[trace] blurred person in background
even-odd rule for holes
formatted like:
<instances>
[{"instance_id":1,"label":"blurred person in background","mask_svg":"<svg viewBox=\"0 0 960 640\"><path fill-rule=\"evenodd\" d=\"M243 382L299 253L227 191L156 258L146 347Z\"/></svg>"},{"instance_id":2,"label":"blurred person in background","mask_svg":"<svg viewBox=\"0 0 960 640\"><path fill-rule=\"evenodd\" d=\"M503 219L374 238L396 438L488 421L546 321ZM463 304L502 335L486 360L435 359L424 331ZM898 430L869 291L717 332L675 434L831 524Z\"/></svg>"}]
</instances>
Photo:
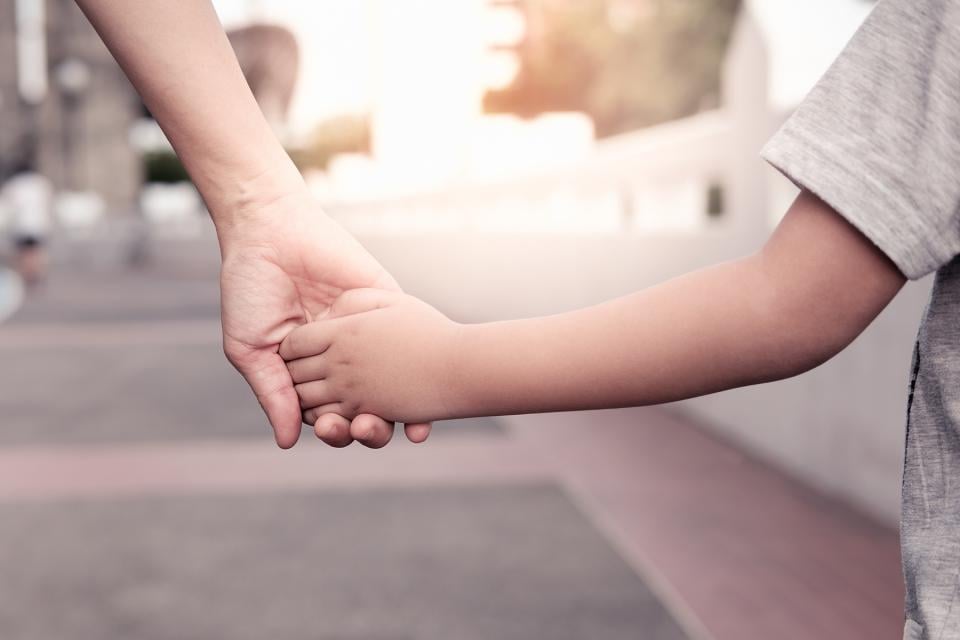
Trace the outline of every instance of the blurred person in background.
<instances>
[{"instance_id":1,"label":"blurred person in background","mask_svg":"<svg viewBox=\"0 0 960 640\"><path fill-rule=\"evenodd\" d=\"M365 412L404 422L658 404L799 375L831 359L861 334L909 280L938 274L912 362L903 486L901 539L906 593L905 640L960 640L960 260L960 0L882 0L826 75L764 150L764 157L803 190L765 246L754 255L709 268L605 304L557 316L473 325L459 325L422 301L394 291L350 291L335 299L330 316L293 331L281 347L310 423L323 439L350 438L350 419Z\"/></svg>"},{"instance_id":2,"label":"blurred person in background","mask_svg":"<svg viewBox=\"0 0 960 640\"><path fill-rule=\"evenodd\" d=\"M45 278L48 266L47 241L51 226L51 213L53 188L49 179L36 171L29 162L21 162L14 169L10 178L0 191L0 197L4 202L8 215L9 228L15 251L15 267L28 286L33 286L39 283Z\"/></svg>"}]
</instances>

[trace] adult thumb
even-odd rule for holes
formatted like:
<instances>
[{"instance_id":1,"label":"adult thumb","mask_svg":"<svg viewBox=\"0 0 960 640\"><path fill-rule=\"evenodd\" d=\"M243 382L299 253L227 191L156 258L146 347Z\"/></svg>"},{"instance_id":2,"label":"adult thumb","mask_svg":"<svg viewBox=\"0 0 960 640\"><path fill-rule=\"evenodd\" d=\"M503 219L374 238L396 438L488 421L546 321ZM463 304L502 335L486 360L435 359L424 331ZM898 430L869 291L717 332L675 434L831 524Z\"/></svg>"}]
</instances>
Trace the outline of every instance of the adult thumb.
<instances>
[{"instance_id":1,"label":"adult thumb","mask_svg":"<svg viewBox=\"0 0 960 640\"><path fill-rule=\"evenodd\" d=\"M298 398L290 375L284 362L277 352L269 350L259 350L238 362L233 363L250 386L273 428L277 445L283 449L289 449L297 443L301 431L302 417Z\"/></svg>"},{"instance_id":2,"label":"adult thumb","mask_svg":"<svg viewBox=\"0 0 960 640\"><path fill-rule=\"evenodd\" d=\"M333 303L326 317L330 319L366 312L386 307L398 297L399 293L380 289L367 288L365 289L354 289L343 292Z\"/></svg>"}]
</instances>

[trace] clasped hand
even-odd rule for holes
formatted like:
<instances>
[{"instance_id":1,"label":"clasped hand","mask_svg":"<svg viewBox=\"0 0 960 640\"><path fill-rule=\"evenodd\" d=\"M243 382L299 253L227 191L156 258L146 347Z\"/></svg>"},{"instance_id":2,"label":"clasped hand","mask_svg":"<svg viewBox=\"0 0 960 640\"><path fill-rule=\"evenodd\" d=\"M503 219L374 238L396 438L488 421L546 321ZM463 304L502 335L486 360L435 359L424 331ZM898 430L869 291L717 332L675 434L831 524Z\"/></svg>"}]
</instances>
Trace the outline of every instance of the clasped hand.
<instances>
[{"instance_id":1,"label":"clasped hand","mask_svg":"<svg viewBox=\"0 0 960 640\"><path fill-rule=\"evenodd\" d=\"M236 223L219 230L223 263L221 274L222 319L225 354L251 386L273 427L278 445L287 449L298 442L303 415L291 375L278 351L282 341L297 327L326 316L343 293L360 287L399 292L398 284L350 234L324 214L304 189L256 206L256 211L238 213ZM374 448L385 446L393 435L393 425L372 412L350 411L326 414L315 405L305 416L321 438L332 446L343 447L355 440ZM412 419L405 426L407 437L414 442L423 442L430 433L430 425ZM351 401L340 408L368 405ZM398 366L401 377L407 367Z\"/></svg>"},{"instance_id":2,"label":"clasped hand","mask_svg":"<svg viewBox=\"0 0 960 640\"><path fill-rule=\"evenodd\" d=\"M390 421L418 424L456 414L447 397L456 386L457 367L454 360L462 327L422 301L395 291L360 289L345 292L334 301L329 312L322 320L306 324L292 331L281 345L279 353L286 362L308 424L314 424L317 436L329 442L345 442L349 421L373 413Z\"/></svg>"}]
</instances>

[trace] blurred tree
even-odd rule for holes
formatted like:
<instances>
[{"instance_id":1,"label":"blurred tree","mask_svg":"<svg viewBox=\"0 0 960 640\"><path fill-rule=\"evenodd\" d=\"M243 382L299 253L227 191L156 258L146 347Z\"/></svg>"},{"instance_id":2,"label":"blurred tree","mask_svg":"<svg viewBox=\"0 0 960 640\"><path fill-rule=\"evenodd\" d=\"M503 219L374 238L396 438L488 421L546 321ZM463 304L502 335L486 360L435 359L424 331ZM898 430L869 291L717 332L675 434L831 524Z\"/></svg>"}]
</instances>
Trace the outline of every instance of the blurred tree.
<instances>
[{"instance_id":1,"label":"blurred tree","mask_svg":"<svg viewBox=\"0 0 960 640\"><path fill-rule=\"evenodd\" d=\"M623 132L686 116L718 104L721 66L741 0L524 0L523 6L528 19L528 37L520 49L521 68L513 83L504 90L488 92L484 104L488 112L507 112L530 118L546 111L575 110L591 114L601 137Z\"/></svg>"},{"instance_id":2,"label":"blurred tree","mask_svg":"<svg viewBox=\"0 0 960 640\"><path fill-rule=\"evenodd\" d=\"M337 116L324 121L317 125L304 146L290 152L293 160L301 170L309 168L326 169L333 156L344 153L371 153L371 130L369 118L365 115L354 114Z\"/></svg>"},{"instance_id":3,"label":"blurred tree","mask_svg":"<svg viewBox=\"0 0 960 640\"><path fill-rule=\"evenodd\" d=\"M333 156L344 153L371 153L371 132L369 118L365 115L341 115L326 120L317 125L304 146L287 150L300 171L310 168L325 170ZM175 183L190 180L186 171L172 150L158 150L145 153L144 158L146 181L153 183Z\"/></svg>"},{"instance_id":4,"label":"blurred tree","mask_svg":"<svg viewBox=\"0 0 960 640\"><path fill-rule=\"evenodd\" d=\"M143 157L144 169L144 180L149 183L161 183L170 184L189 181L189 176L176 154L171 150L162 149L146 152Z\"/></svg>"}]
</instances>

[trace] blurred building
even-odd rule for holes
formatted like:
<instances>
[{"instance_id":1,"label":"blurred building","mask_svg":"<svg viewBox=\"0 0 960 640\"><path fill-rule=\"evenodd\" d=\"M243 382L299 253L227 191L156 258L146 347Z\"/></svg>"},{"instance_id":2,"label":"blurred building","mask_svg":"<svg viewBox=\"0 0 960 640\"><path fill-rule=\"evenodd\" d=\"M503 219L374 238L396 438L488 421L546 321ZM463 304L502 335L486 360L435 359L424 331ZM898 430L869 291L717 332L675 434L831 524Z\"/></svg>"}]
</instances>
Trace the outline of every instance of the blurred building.
<instances>
[{"instance_id":1,"label":"blurred building","mask_svg":"<svg viewBox=\"0 0 960 640\"><path fill-rule=\"evenodd\" d=\"M275 129L282 132L285 127L296 84L299 65L299 49L293 34L285 28L276 25L255 24L232 30L227 34L248 83L265 117Z\"/></svg>"},{"instance_id":2,"label":"blurred building","mask_svg":"<svg viewBox=\"0 0 960 640\"><path fill-rule=\"evenodd\" d=\"M50 178L57 193L85 194L86 202L95 201L103 211L114 213L136 210L144 175L142 152L131 143L131 128L148 114L131 85L74 0L0 0L0 116L4 125L0 130L0 182L25 164ZM278 27L254 25L230 34L247 79L271 123L282 128L294 88L298 59L297 45L289 31Z\"/></svg>"},{"instance_id":3,"label":"blurred building","mask_svg":"<svg viewBox=\"0 0 960 640\"><path fill-rule=\"evenodd\" d=\"M139 98L108 51L73 0L0 0L0 109L6 126L0 132L0 170L5 174L26 163L50 178L58 192L84 192L97 194L108 211L129 210L135 205L141 182L141 164L137 153L129 143L129 128L141 113Z\"/></svg>"}]
</instances>

